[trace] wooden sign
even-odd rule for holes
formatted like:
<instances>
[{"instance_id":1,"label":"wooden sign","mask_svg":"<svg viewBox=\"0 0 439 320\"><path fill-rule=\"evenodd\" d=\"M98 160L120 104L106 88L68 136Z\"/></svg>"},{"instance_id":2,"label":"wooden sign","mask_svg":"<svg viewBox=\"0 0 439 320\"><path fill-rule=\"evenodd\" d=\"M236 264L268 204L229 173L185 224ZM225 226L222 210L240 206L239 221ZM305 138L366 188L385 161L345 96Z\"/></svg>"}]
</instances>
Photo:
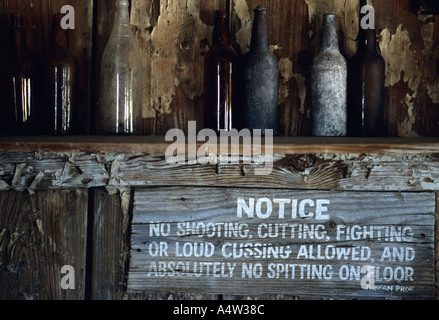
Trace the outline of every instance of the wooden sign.
<instances>
[{"instance_id":1,"label":"wooden sign","mask_svg":"<svg viewBox=\"0 0 439 320\"><path fill-rule=\"evenodd\" d=\"M128 292L187 292L213 294L251 295L276 294L316 298L366 299L375 298L400 299L431 299L435 298L434 279L434 224L435 198L433 193L342 192L271 190L243 188L193 188L172 187L148 189L136 191L132 226L131 255L128 279Z\"/></svg>"}]
</instances>

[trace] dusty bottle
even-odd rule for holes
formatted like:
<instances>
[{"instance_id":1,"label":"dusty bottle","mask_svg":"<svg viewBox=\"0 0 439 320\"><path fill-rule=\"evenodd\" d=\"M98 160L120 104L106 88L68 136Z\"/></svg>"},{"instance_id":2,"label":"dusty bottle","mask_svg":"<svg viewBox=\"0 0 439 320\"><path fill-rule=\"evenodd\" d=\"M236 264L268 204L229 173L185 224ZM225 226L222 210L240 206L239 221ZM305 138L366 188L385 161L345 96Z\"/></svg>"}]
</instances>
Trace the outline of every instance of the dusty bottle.
<instances>
[{"instance_id":1,"label":"dusty bottle","mask_svg":"<svg viewBox=\"0 0 439 320\"><path fill-rule=\"evenodd\" d=\"M369 26L365 30L361 23L364 14L360 14L360 27L358 41L358 48L357 52L350 60L348 66L348 136L359 136L372 137L385 136L386 132L384 125L384 96L385 74L385 62L377 50L376 30ZM360 2L365 5L365 1Z\"/></svg>"},{"instance_id":2,"label":"dusty bottle","mask_svg":"<svg viewBox=\"0 0 439 320\"><path fill-rule=\"evenodd\" d=\"M47 123L46 129L48 134L59 135L65 135L78 133L79 112L78 107L78 62L76 58L69 49L69 35L68 30L61 29L61 20L64 15L58 14L53 18L51 48L45 66L45 75L46 79L45 84L46 88L45 97L45 107L46 109L45 116Z\"/></svg>"},{"instance_id":3,"label":"dusty bottle","mask_svg":"<svg viewBox=\"0 0 439 320\"><path fill-rule=\"evenodd\" d=\"M324 16L321 40L320 52L315 58L313 62L311 81L311 136L325 136L334 137L347 135L347 64L345 59L340 53L339 48L335 14L325 14Z\"/></svg>"},{"instance_id":4,"label":"dusty bottle","mask_svg":"<svg viewBox=\"0 0 439 320\"><path fill-rule=\"evenodd\" d=\"M142 94L143 80L141 54L131 30L129 15L129 0L117 0L116 5L116 12L114 24L110 37L104 51L101 63L101 71L99 95L99 133L105 135L129 135L142 134L143 121L142 120Z\"/></svg>"},{"instance_id":5,"label":"dusty bottle","mask_svg":"<svg viewBox=\"0 0 439 320\"><path fill-rule=\"evenodd\" d=\"M255 15L252 34L251 49L243 58L242 70L243 74L242 89L242 120L241 127L252 130L257 129L261 129L264 135L266 129L272 129L274 135L278 135L278 106L279 74L278 61L269 49L269 37L266 8L259 6L255 10Z\"/></svg>"},{"instance_id":6,"label":"dusty bottle","mask_svg":"<svg viewBox=\"0 0 439 320\"><path fill-rule=\"evenodd\" d=\"M226 11L219 10L216 13L212 47L207 54L205 60L205 127L215 130L218 134L222 129L228 131L234 128L236 120L236 112L234 105L236 101L236 93L235 84L238 73L237 66L238 55L231 45L229 36L229 32L227 23L228 19L228 15Z\"/></svg>"},{"instance_id":7,"label":"dusty bottle","mask_svg":"<svg viewBox=\"0 0 439 320\"><path fill-rule=\"evenodd\" d=\"M18 135L34 134L38 132L37 127L38 123L39 111L37 107L37 74L35 66L30 62L26 46L26 39L23 15L14 13L11 17L11 44L12 42L9 68L6 72L6 78L5 83L7 95L3 115L4 119L3 123L4 129L4 133Z\"/></svg>"}]
</instances>

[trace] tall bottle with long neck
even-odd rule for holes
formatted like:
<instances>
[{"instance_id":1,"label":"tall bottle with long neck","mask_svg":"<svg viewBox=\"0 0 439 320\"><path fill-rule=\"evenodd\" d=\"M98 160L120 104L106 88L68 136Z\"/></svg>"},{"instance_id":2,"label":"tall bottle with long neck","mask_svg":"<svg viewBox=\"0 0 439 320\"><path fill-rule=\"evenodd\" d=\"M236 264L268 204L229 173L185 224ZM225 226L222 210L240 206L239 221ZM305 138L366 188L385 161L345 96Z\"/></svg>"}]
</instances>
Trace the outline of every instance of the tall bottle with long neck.
<instances>
[{"instance_id":1,"label":"tall bottle with long neck","mask_svg":"<svg viewBox=\"0 0 439 320\"><path fill-rule=\"evenodd\" d=\"M348 67L349 72L348 81L348 136L362 136L377 137L386 135L386 129L384 123L384 97L385 75L385 62L381 55L377 52L377 45L376 32L373 25L367 24L363 20L366 14L370 15L374 13L372 6L366 10L366 0L360 0L360 10L365 13L360 13L360 24L358 40L358 52L350 59Z\"/></svg>"},{"instance_id":2,"label":"tall bottle with long neck","mask_svg":"<svg viewBox=\"0 0 439 320\"><path fill-rule=\"evenodd\" d=\"M142 94L143 80L141 55L130 26L129 13L129 0L116 0L116 12L114 24L111 34L103 54L101 65L101 72L99 94L99 133L105 135L131 135L142 134L143 123L142 118Z\"/></svg>"},{"instance_id":3,"label":"tall bottle with long neck","mask_svg":"<svg viewBox=\"0 0 439 320\"><path fill-rule=\"evenodd\" d=\"M278 135L278 103L279 75L278 62L276 58L269 50L269 35L266 8L259 5L254 12L255 13L250 51L243 58L243 80L241 85L243 89L242 98L242 128L246 128L251 130L260 129L264 135L267 130L273 130L273 135Z\"/></svg>"},{"instance_id":4,"label":"tall bottle with long neck","mask_svg":"<svg viewBox=\"0 0 439 320\"><path fill-rule=\"evenodd\" d=\"M46 109L45 116L48 125L46 126L47 134L56 135L65 135L78 133L79 120L78 99L78 61L69 48L69 32L61 28L61 21L64 15L60 14L53 17L51 47L46 63L45 75L46 79L45 83L46 89L45 97L46 103L45 107Z\"/></svg>"},{"instance_id":5,"label":"tall bottle with long neck","mask_svg":"<svg viewBox=\"0 0 439 320\"><path fill-rule=\"evenodd\" d=\"M205 60L205 127L215 130L218 134L222 130L230 131L234 127L236 110L234 110L235 106L236 96L235 84L237 73L237 65L238 55L231 45L229 35L228 24L228 15L226 11L218 10L216 14L213 38L213 45L207 54Z\"/></svg>"},{"instance_id":6,"label":"tall bottle with long neck","mask_svg":"<svg viewBox=\"0 0 439 320\"><path fill-rule=\"evenodd\" d=\"M11 26L12 36L11 59L5 85L8 93L6 97L7 101L3 115L5 119L3 124L5 133L18 135L27 134L33 134L37 133L37 118L39 110L37 110L37 100L35 96L37 92L36 86L37 84L36 78L37 74L35 66L30 61L27 50L23 15L14 13L11 17Z\"/></svg>"},{"instance_id":7,"label":"tall bottle with long neck","mask_svg":"<svg viewBox=\"0 0 439 320\"><path fill-rule=\"evenodd\" d=\"M313 63L311 78L311 136L327 136L331 137L347 135L347 64L345 59L341 54L339 50L339 46L335 14L325 14L324 16L320 50Z\"/></svg>"}]
</instances>

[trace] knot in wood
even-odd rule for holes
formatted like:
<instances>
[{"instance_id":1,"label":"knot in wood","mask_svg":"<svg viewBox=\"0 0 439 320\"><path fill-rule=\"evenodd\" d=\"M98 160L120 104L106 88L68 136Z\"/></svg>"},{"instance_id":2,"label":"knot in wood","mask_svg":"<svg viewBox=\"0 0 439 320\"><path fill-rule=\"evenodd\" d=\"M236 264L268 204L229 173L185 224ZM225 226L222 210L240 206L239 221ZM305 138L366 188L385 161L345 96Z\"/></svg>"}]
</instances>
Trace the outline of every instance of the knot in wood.
<instances>
[{"instance_id":1,"label":"knot in wood","mask_svg":"<svg viewBox=\"0 0 439 320\"><path fill-rule=\"evenodd\" d=\"M289 156L288 162L291 167L300 172L304 172L308 169L312 168L316 165L316 161L312 156L306 155L294 155L290 157Z\"/></svg>"}]
</instances>

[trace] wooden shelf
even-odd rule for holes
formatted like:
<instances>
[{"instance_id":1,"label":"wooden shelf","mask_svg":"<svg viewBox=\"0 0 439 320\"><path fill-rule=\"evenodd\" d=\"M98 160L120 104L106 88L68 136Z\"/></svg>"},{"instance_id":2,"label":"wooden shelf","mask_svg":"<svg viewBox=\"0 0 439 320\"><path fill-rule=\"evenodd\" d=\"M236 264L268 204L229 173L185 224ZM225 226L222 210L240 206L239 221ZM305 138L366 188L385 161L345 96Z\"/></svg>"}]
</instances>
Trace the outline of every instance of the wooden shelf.
<instances>
[{"instance_id":1,"label":"wooden shelf","mask_svg":"<svg viewBox=\"0 0 439 320\"><path fill-rule=\"evenodd\" d=\"M139 136L131 137L85 136L53 137L44 136L26 137L20 137L0 136L0 152L62 152L77 153L81 152L92 153L130 153L153 154L164 154L172 142L166 142L164 137ZM360 154L365 153L376 154L395 153L418 154L439 153L439 138L327 138L305 137L274 137L273 154L334 154L343 153ZM197 142L197 148L204 144L204 142Z\"/></svg>"}]
</instances>

